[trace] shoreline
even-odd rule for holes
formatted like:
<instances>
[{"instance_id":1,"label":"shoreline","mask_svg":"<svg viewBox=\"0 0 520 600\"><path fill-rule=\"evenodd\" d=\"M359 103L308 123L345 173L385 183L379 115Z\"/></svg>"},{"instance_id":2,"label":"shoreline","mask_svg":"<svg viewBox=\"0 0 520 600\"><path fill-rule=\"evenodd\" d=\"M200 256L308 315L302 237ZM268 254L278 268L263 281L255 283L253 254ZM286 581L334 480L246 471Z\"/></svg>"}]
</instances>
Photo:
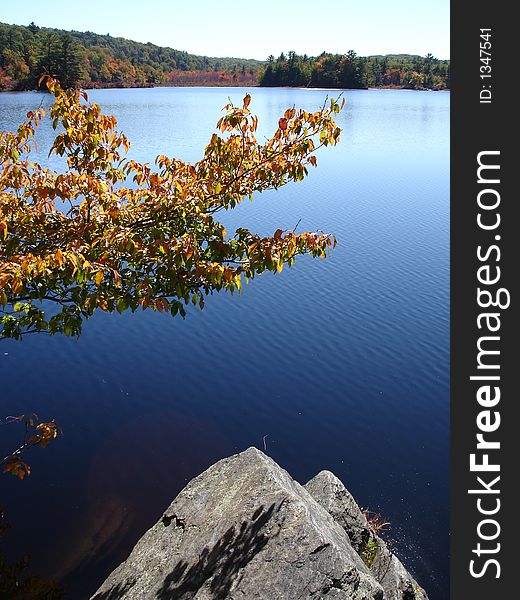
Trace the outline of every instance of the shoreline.
<instances>
[{"instance_id":1,"label":"shoreline","mask_svg":"<svg viewBox=\"0 0 520 600\"><path fill-rule=\"evenodd\" d=\"M384 90L434 92L450 92L450 88L437 89L429 88L409 88L397 86L386 86L355 88L336 88L314 87L307 86L303 87L289 86L261 86L256 84L238 83L231 85L229 83L205 85L198 82L193 83L173 84L166 83L144 86L100 86L79 88L87 91L98 90L130 90L143 89L166 88L240 88L267 89L283 89L306 90L322 90L345 91L369 91ZM6 93L41 92L48 93L44 90L34 89L1 89L0 94Z\"/></svg>"}]
</instances>

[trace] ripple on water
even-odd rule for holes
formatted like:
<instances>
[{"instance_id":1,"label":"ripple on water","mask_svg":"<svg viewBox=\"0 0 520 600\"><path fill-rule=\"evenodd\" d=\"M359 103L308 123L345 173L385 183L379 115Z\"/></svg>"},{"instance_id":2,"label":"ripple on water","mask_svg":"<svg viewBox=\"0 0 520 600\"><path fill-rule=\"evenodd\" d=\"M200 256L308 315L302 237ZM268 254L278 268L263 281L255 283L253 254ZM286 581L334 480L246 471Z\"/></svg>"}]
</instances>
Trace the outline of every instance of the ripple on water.
<instances>
[{"instance_id":1,"label":"ripple on water","mask_svg":"<svg viewBox=\"0 0 520 600\"><path fill-rule=\"evenodd\" d=\"M294 268L253 280L241 298L216 296L208 300L204 312L191 311L185 322L156 314L96 315L86 326L81 341L32 337L19 344L8 342L0 355L2 415L34 411L59 420L66 435L44 451L30 455L34 473L21 487L0 479L3 507L14 525L9 541L11 557L32 553L35 567L48 573L63 574L77 598L93 591L188 480L217 459L252 445L264 448L302 483L324 468L335 471L363 505L382 513L391 523L398 551L434 600L444 600L448 593L449 259L449 94L389 91L346 92L347 109L339 118L345 137L338 147L320 152L318 167L305 182L262 195L221 216L229 232L243 223L262 234L271 234L279 227L329 231L337 235L338 247L327 261L300 260ZM133 158L152 162L155 154L165 153L196 161L228 96L240 101L243 89L179 89L98 90L91 93L107 112L114 112L133 144ZM259 112L264 133L276 125L279 113L293 104L314 110L327 92L316 90L256 90L250 107ZM10 128L41 99L37 93L0 95L0 129ZM52 131L42 130L39 154L44 158Z\"/></svg>"}]
</instances>

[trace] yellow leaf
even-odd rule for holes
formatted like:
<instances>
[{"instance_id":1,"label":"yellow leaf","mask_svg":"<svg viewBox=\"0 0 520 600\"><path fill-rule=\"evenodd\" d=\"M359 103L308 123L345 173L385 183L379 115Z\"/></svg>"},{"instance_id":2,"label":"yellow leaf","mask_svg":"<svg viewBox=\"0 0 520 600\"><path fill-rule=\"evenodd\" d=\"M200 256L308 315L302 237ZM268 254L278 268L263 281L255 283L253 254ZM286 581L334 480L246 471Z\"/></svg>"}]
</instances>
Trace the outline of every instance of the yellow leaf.
<instances>
[{"instance_id":1,"label":"yellow leaf","mask_svg":"<svg viewBox=\"0 0 520 600\"><path fill-rule=\"evenodd\" d=\"M95 283L99 286L102 281L103 281L104 277L104 275L102 271L97 271L94 278Z\"/></svg>"},{"instance_id":2,"label":"yellow leaf","mask_svg":"<svg viewBox=\"0 0 520 600\"><path fill-rule=\"evenodd\" d=\"M54 256L59 266L61 267L64 262L64 258L61 249L57 249L57 250Z\"/></svg>"},{"instance_id":3,"label":"yellow leaf","mask_svg":"<svg viewBox=\"0 0 520 600\"><path fill-rule=\"evenodd\" d=\"M21 292L23 288L23 285L19 278L14 278L11 282L11 288L14 293L17 294Z\"/></svg>"}]
</instances>

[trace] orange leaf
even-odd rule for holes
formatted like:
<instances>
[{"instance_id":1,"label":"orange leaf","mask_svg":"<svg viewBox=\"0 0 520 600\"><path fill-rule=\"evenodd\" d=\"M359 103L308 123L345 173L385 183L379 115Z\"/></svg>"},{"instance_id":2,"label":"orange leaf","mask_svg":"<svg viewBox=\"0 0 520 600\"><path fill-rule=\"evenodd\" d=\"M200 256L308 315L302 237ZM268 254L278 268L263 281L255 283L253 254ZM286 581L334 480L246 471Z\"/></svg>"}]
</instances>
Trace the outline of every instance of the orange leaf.
<instances>
[{"instance_id":1,"label":"orange leaf","mask_svg":"<svg viewBox=\"0 0 520 600\"><path fill-rule=\"evenodd\" d=\"M119 273L115 270L113 270L114 278L115 283L117 287L120 287L121 285L121 277Z\"/></svg>"}]
</instances>

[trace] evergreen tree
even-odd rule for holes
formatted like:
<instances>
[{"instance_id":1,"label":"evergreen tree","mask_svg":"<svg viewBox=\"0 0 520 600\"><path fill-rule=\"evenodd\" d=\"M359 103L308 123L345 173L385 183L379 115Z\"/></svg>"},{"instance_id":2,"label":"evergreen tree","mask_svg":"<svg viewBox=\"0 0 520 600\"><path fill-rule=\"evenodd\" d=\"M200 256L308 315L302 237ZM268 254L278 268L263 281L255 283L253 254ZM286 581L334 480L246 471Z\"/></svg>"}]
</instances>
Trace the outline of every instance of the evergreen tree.
<instances>
[{"instance_id":1,"label":"evergreen tree","mask_svg":"<svg viewBox=\"0 0 520 600\"><path fill-rule=\"evenodd\" d=\"M77 87L82 75L81 62L81 58L77 44L69 34L64 34L61 39L61 47L58 62L58 77L64 89Z\"/></svg>"},{"instance_id":2,"label":"evergreen tree","mask_svg":"<svg viewBox=\"0 0 520 600\"><path fill-rule=\"evenodd\" d=\"M41 74L45 73L55 78L59 78L60 56L60 37L53 32L45 32L40 37L38 61L37 62L36 71L33 75L33 79L38 80Z\"/></svg>"}]
</instances>

